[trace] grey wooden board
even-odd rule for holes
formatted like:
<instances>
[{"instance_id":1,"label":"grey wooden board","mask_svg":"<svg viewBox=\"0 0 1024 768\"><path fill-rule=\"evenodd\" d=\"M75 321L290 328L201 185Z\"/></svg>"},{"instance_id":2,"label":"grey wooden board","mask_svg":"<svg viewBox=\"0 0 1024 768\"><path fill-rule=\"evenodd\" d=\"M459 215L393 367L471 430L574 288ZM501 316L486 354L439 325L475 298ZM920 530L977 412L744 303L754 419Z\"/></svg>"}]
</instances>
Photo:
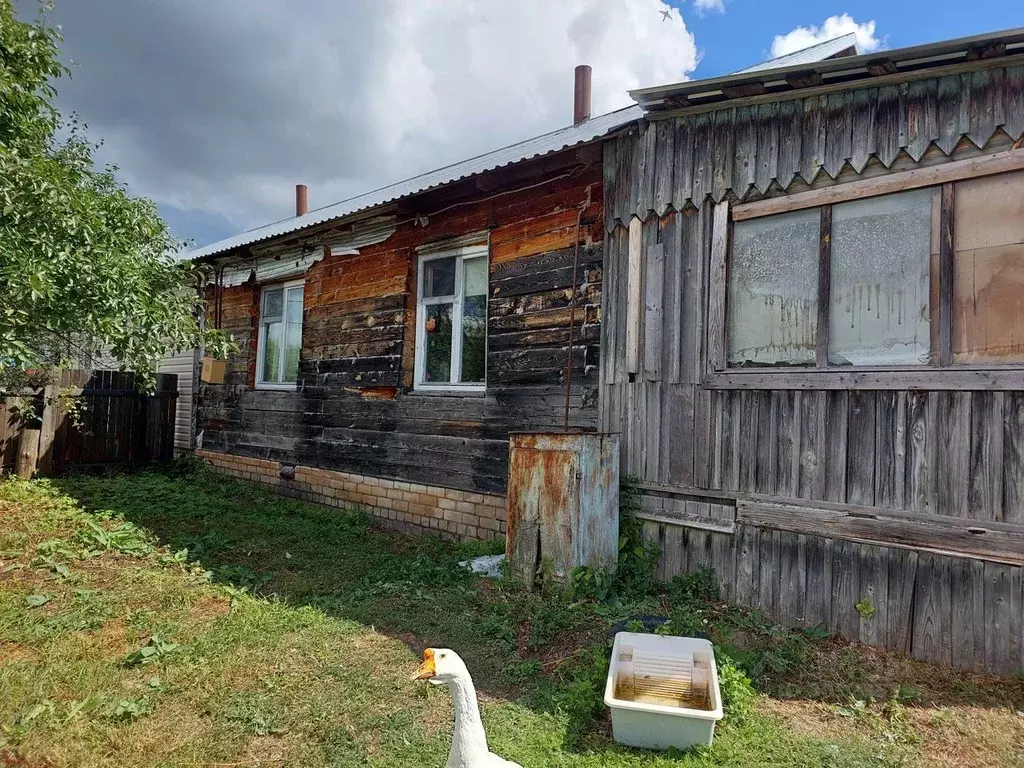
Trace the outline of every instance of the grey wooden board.
<instances>
[{"instance_id":1,"label":"grey wooden board","mask_svg":"<svg viewBox=\"0 0 1024 768\"><path fill-rule=\"evenodd\" d=\"M657 121L646 130L618 138L605 157L606 200L613 202L604 219L609 230L635 213L643 217L649 209L663 216L669 205L677 211L700 206L709 194L716 202L726 197L741 200L789 187L798 173L806 183L813 183L823 167L830 180L849 166L860 173L874 156L888 169L902 155L918 162L933 144L949 156L964 137L984 148L1000 128L1015 140L1024 133L1023 66L1007 68L996 65L989 69L812 97L724 109Z\"/></svg>"}]
</instances>

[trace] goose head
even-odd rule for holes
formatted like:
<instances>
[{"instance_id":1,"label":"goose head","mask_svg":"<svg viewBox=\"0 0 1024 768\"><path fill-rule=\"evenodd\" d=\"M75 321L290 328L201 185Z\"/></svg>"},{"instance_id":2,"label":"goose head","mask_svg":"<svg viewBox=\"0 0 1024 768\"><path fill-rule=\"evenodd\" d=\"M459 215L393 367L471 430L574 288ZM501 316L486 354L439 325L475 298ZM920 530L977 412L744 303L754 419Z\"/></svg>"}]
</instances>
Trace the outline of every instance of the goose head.
<instances>
[{"instance_id":1,"label":"goose head","mask_svg":"<svg viewBox=\"0 0 1024 768\"><path fill-rule=\"evenodd\" d=\"M423 653L423 660L413 676L412 680L427 680L434 684L446 684L469 675L465 664L458 654L450 649L440 648L426 648Z\"/></svg>"}]
</instances>

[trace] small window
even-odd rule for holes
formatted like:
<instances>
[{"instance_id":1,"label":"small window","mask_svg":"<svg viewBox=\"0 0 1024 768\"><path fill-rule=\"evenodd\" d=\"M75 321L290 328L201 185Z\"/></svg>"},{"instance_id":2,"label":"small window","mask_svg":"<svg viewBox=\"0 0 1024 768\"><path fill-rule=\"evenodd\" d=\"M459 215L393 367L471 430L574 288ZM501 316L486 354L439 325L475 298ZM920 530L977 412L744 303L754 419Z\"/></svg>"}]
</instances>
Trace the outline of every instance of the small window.
<instances>
[{"instance_id":1,"label":"small window","mask_svg":"<svg viewBox=\"0 0 1024 768\"><path fill-rule=\"evenodd\" d=\"M475 246L421 258L418 285L416 356L416 389L484 390L485 385L486 361L486 315L488 276L488 261L486 247Z\"/></svg>"},{"instance_id":2,"label":"small window","mask_svg":"<svg viewBox=\"0 0 1024 768\"><path fill-rule=\"evenodd\" d=\"M302 281L265 287L262 291L260 313L260 324L258 333L257 386L263 388L293 388L297 381L302 338L303 296L304 287Z\"/></svg>"}]
</instances>

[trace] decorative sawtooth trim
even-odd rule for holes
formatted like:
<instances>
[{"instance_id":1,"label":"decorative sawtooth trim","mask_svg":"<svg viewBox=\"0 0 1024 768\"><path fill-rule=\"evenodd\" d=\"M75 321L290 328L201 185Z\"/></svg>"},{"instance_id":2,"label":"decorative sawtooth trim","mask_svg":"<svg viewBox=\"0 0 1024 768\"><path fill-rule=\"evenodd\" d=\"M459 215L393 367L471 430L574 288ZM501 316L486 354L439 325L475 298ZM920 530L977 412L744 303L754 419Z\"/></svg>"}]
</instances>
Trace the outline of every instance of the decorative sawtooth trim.
<instances>
[{"instance_id":1,"label":"decorative sawtooth trim","mask_svg":"<svg viewBox=\"0 0 1024 768\"><path fill-rule=\"evenodd\" d=\"M651 211L662 217L670 209L700 208L709 197L716 203L728 197L739 202L790 188L798 179L809 186L824 173L833 181L850 170L861 175L873 159L889 170L902 154L919 163L934 145L949 158L965 138L982 151L1002 132L1015 142L1024 137L1024 65L976 70L933 78L753 105L733 107L640 124L640 129L605 143L605 222L608 232L636 216L644 220Z\"/></svg>"}]
</instances>

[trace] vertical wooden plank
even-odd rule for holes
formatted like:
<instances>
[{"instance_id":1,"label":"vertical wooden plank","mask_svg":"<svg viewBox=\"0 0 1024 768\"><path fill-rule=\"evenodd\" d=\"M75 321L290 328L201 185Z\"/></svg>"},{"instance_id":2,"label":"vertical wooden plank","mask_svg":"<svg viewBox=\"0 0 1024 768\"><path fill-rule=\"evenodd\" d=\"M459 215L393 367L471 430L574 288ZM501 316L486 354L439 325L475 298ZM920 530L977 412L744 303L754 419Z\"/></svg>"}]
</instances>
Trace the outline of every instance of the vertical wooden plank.
<instances>
[{"instance_id":1,"label":"vertical wooden plank","mask_svg":"<svg viewBox=\"0 0 1024 768\"><path fill-rule=\"evenodd\" d=\"M734 547L735 541L734 535L715 532L710 532L709 534L713 565L717 574L721 592L721 598L725 601L733 602L735 598L736 582L736 567ZM710 505L712 517L718 519L728 519L725 513L726 509L731 513L733 508L722 505Z\"/></svg>"},{"instance_id":2,"label":"vertical wooden plank","mask_svg":"<svg viewBox=\"0 0 1024 768\"><path fill-rule=\"evenodd\" d=\"M726 311L727 263L729 244L729 203L724 201L714 206L711 263L708 283L710 292L708 314L708 360L710 370L721 370L725 369L726 353Z\"/></svg>"},{"instance_id":3,"label":"vertical wooden plank","mask_svg":"<svg viewBox=\"0 0 1024 768\"><path fill-rule=\"evenodd\" d=\"M1010 633L1010 566L994 563L986 562L984 567L985 579L985 592L984 597L986 622L986 635L985 660L987 668L997 674L1009 674L1019 670L1012 668Z\"/></svg>"},{"instance_id":4,"label":"vertical wooden plank","mask_svg":"<svg viewBox=\"0 0 1024 768\"><path fill-rule=\"evenodd\" d=\"M852 153L850 161L853 168L859 175L876 151L875 135L875 127L878 93L877 88L859 89L853 93L853 104Z\"/></svg>"},{"instance_id":5,"label":"vertical wooden plank","mask_svg":"<svg viewBox=\"0 0 1024 768\"><path fill-rule=\"evenodd\" d=\"M733 128L735 110L731 108L719 110L714 113L714 129L712 137L712 198L716 203L721 202L726 195L730 188L732 179L733 143L735 134Z\"/></svg>"},{"instance_id":6,"label":"vertical wooden plank","mask_svg":"<svg viewBox=\"0 0 1024 768\"><path fill-rule=\"evenodd\" d=\"M674 156L673 189L672 202L675 209L681 213L688 205L692 205L691 198L693 186L694 119L690 116L686 116L671 121L674 125Z\"/></svg>"},{"instance_id":7,"label":"vertical wooden plank","mask_svg":"<svg viewBox=\"0 0 1024 768\"><path fill-rule=\"evenodd\" d=\"M902 509L904 505L905 459L905 394L898 391L878 391L876 395L876 437L874 491L876 506L894 509Z\"/></svg>"},{"instance_id":8,"label":"vertical wooden plank","mask_svg":"<svg viewBox=\"0 0 1024 768\"><path fill-rule=\"evenodd\" d=\"M779 592L776 619L785 626L797 626L803 623L804 600L806 592L806 565L805 536L787 532L778 532L779 560Z\"/></svg>"},{"instance_id":9,"label":"vertical wooden plank","mask_svg":"<svg viewBox=\"0 0 1024 768\"><path fill-rule=\"evenodd\" d=\"M634 212L642 221L647 218L648 212L654 209L655 174L657 165L657 132L654 124L648 124L642 131L639 141L640 148L637 155L636 178L636 206Z\"/></svg>"},{"instance_id":10,"label":"vertical wooden plank","mask_svg":"<svg viewBox=\"0 0 1024 768\"><path fill-rule=\"evenodd\" d=\"M915 162L919 162L932 142L940 137L938 109L938 79L926 79L912 82L908 86L907 97L908 153Z\"/></svg>"},{"instance_id":11,"label":"vertical wooden plank","mask_svg":"<svg viewBox=\"0 0 1024 768\"><path fill-rule=\"evenodd\" d=\"M720 422L721 427L718 437L721 446L720 461L720 468L721 488L727 490L737 490L739 486L740 436L742 427L740 415L741 392L737 391L722 392Z\"/></svg>"},{"instance_id":12,"label":"vertical wooden plank","mask_svg":"<svg viewBox=\"0 0 1024 768\"><path fill-rule=\"evenodd\" d=\"M702 207L707 196L711 194L712 182L712 142L711 138L713 129L711 113L702 113L695 116L693 127L694 132L693 173L691 200L693 205L698 209Z\"/></svg>"},{"instance_id":13,"label":"vertical wooden plank","mask_svg":"<svg viewBox=\"0 0 1024 768\"><path fill-rule=\"evenodd\" d=\"M694 485L695 451L701 439L694 432L694 386L685 384L679 385L665 385L666 394L665 423L655 427L655 431L666 433L668 438L667 450L663 458L663 464L667 465L667 482L676 485Z\"/></svg>"},{"instance_id":14,"label":"vertical wooden plank","mask_svg":"<svg viewBox=\"0 0 1024 768\"><path fill-rule=\"evenodd\" d=\"M605 231L609 233L616 227L615 208L615 200L618 193L618 181L619 171L618 148L620 144L620 140L611 140L603 143L602 165L603 177L604 211Z\"/></svg>"},{"instance_id":15,"label":"vertical wooden plank","mask_svg":"<svg viewBox=\"0 0 1024 768\"><path fill-rule=\"evenodd\" d=\"M937 92L938 130L939 136L937 142L938 147L947 155L951 154L959 141L962 134L959 117L960 111L960 95L961 79L959 75L950 75L938 78Z\"/></svg>"},{"instance_id":16,"label":"vertical wooden plank","mask_svg":"<svg viewBox=\"0 0 1024 768\"><path fill-rule=\"evenodd\" d=\"M685 533L687 544L687 571L693 572L714 567L711 539L711 532L705 530L693 528L686 528ZM707 505L699 502L686 502L687 513L698 515L705 514Z\"/></svg>"},{"instance_id":17,"label":"vertical wooden plank","mask_svg":"<svg viewBox=\"0 0 1024 768\"><path fill-rule=\"evenodd\" d=\"M848 431L849 439L847 469L847 499L849 503L870 506L874 504L875 439L876 434L875 417L875 391L855 390L850 392L849 422Z\"/></svg>"},{"instance_id":18,"label":"vertical wooden plank","mask_svg":"<svg viewBox=\"0 0 1024 768\"><path fill-rule=\"evenodd\" d=\"M858 548L860 561L859 585L858 596L862 608L859 612L859 638L861 642L873 645L881 645L885 643L888 621L888 558L890 550L882 547L860 544Z\"/></svg>"},{"instance_id":19,"label":"vertical wooden plank","mask_svg":"<svg viewBox=\"0 0 1024 768\"><path fill-rule=\"evenodd\" d=\"M1012 140L1017 141L1024 133L1024 65L1006 68L1003 79L1003 110L1004 114L1003 129Z\"/></svg>"},{"instance_id":20,"label":"vertical wooden plank","mask_svg":"<svg viewBox=\"0 0 1024 768\"><path fill-rule=\"evenodd\" d=\"M772 391L772 397L776 402L773 409L777 419L775 431L778 441L776 479L777 492L779 496L792 498L797 495L797 485L796 481L799 464L794 460L799 448L799 423L796 411L796 392L790 390Z\"/></svg>"},{"instance_id":21,"label":"vertical wooden plank","mask_svg":"<svg viewBox=\"0 0 1024 768\"><path fill-rule=\"evenodd\" d=\"M900 653L909 654L911 646L911 629L913 625L913 610L918 554L916 550L894 549L890 551L887 592L888 603L886 633L886 646Z\"/></svg>"},{"instance_id":22,"label":"vertical wooden plank","mask_svg":"<svg viewBox=\"0 0 1024 768\"><path fill-rule=\"evenodd\" d=\"M852 116L853 96L852 92L839 92L826 95L826 135L824 166L826 171L833 179L837 177L852 155Z\"/></svg>"},{"instance_id":23,"label":"vertical wooden plank","mask_svg":"<svg viewBox=\"0 0 1024 768\"><path fill-rule=\"evenodd\" d=\"M682 321L683 307L683 273L682 234L683 220L691 217L676 213L670 213L661 223L661 240L664 251L664 273L662 326L659 332L662 339L662 362L663 380L674 384L680 382L680 372L681 350L683 335Z\"/></svg>"},{"instance_id":24,"label":"vertical wooden plank","mask_svg":"<svg viewBox=\"0 0 1024 768\"><path fill-rule=\"evenodd\" d=\"M834 632L849 640L856 639L859 635L859 623L860 617L855 607L859 599L858 595L859 583L859 565L857 545L849 541L836 540L834 545L833 572L833 586L834 600L832 604L831 625Z\"/></svg>"},{"instance_id":25,"label":"vertical wooden plank","mask_svg":"<svg viewBox=\"0 0 1024 768\"><path fill-rule=\"evenodd\" d=\"M849 393L845 390L827 391L826 424L825 428L826 438L826 466L825 499L831 501L846 502L846 470L847 466Z\"/></svg>"},{"instance_id":26,"label":"vertical wooden plank","mask_svg":"<svg viewBox=\"0 0 1024 768\"><path fill-rule=\"evenodd\" d=\"M755 171L754 184L762 194L766 194L778 175L779 147L779 132L780 120L779 115L780 105L774 102L761 104L757 109ZM796 102L787 102L791 106Z\"/></svg>"},{"instance_id":27,"label":"vertical wooden plank","mask_svg":"<svg viewBox=\"0 0 1024 768\"><path fill-rule=\"evenodd\" d=\"M653 207L659 218L665 215L672 203L674 164L674 146L675 132L673 122L669 120L656 122L656 163L654 188Z\"/></svg>"},{"instance_id":28,"label":"vertical wooden plank","mask_svg":"<svg viewBox=\"0 0 1024 768\"><path fill-rule=\"evenodd\" d=\"M661 482L661 465L662 461L661 450L661 434L667 420L663 419L661 406L663 385L659 382L646 381L641 384L645 391L645 399L646 411L643 423L643 434L642 439L646 447L646 452L644 464L644 480L648 482Z\"/></svg>"},{"instance_id":29,"label":"vertical wooden plank","mask_svg":"<svg viewBox=\"0 0 1024 768\"><path fill-rule=\"evenodd\" d=\"M800 498L813 499L820 499L824 497L825 474L824 469L824 391L805 391L800 394L799 442L796 454L798 458L797 477L797 494Z\"/></svg>"},{"instance_id":30,"label":"vertical wooden plank","mask_svg":"<svg viewBox=\"0 0 1024 768\"><path fill-rule=\"evenodd\" d=\"M944 366L952 364L952 333L954 257L953 223L955 200L955 184L947 183L942 185L939 226L939 352L938 356L939 364Z\"/></svg>"},{"instance_id":31,"label":"vertical wooden plank","mask_svg":"<svg viewBox=\"0 0 1024 768\"><path fill-rule=\"evenodd\" d=\"M830 309L831 305L831 292L830 288L831 274L831 249L832 205L825 205L820 208L819 249L819 259L817 295L817 324L816 367L823 368L828 366Z\"/></svg>"},{"instance_id":32,"label":"vertical wooden plank","mask_svg":"<svg viewBox=\"0 0 1024 768\"><path fill-rule=\"evenodd\" d=\"M803 125L804 121L803 106L803 101L799 99L780 103L778 109L779 137L778 157L776 175L776 181L783 190L788 189L797 173L801 173ZM785 136L785 140L780 139Z\"/></svg>"},{"instance_id":33,"label":"vertical wooden plank","mask_svg":"<svg viewBox=\"0 0 1024 768\"><path fill-rule=\"evenodd\" d=\"M661 381L661 375L663 328L663 298L665 263L665 249L663 243L654 243L646 249L645 279L643 281L645 289L644 316L644 351L643 368L645 376L649 381Z\"/></svg>"},{"instance_id":34,"label":"vertical wooden plank","mask_svg":"<svg viewBox=\"0 0 1024 768\"><path fill-rule=\"evenodd\" d=\"M666 554L663 581L669 581L687 570L685 530L682 526L665 524L663 528L664 534L664 548Z\"/></svg>"},{"instance_id":35,"label":"vertical wooden plank","mask_svg":"<svg viewBox=\"0 0 1024 768\"><path fill-rule=\"evenodd\" d=\"M1002 70L979 69L971 73L970 124L967 136L978 148L984 148L995 132L996 126L1002 123L1002 106L1001 102L1002 90L1000 81Z\"/></svg>"},{"instance_id":36,"label":"vertical wooden plank","mask_svg":"<svg viewBox=\"0 0 1024 768\"><path fill-rule=\"evenodd\" d=\"M757 162L757 126L755 120L757 109L756 105L737 108L735 114L735 146L732 164L732 177L730 183L733 193L739 200L743 200L755 179Z\"/></svg>"},{"instance_id":37,"label":"vertical wooden plank","mask_svg":"<svg viewBox=\"0 0 1024 768\"><path fill-rule=\"evenodd\" d=\"M757 433L759 421L759 392L746 390L741 393L740 417L737 425L739 428L736 440L738 451L739 474L738 487L741 491L751 493L756 491L757 453Z\"/></svg>"},{"instance_id":38,"label":"vertical wooden plank","mask_svg":"<svg viewBox=\"0 0 1024 768\"><path fill-rule=\"evenodd\" d=\"M825 139L825 132L826 122L824 118L825 102L824 97L811 97L803 100L803 111L801 153L799 167L801 176L808 185L813 183L824 163Z\"/></svg>"},{"instance_id":39,"label":"vertical wooden plank","mask_svg":"<svg viewBox=\"0 0 1024 768\"><path fill-rule=\"evenodd\" d=\"M909 509L922 512L929 511L930 490L932 483L929 461L929 456L935 449L928 439L930 430L928 419L929 410L928 406L929 396L927 392L912 391L907 393L907 448L906 471L906 502Z\"/></svg>"},{"instance_id":40,"label":"vertical wooden plank","mask_svg":"<svg viewBox=\"0 0 1024 768\"><path fill-rule=\"evenodd\" d=\"M951 562L951 640L954 651L952 655L953 666L959 669L971 669L974 664L985 659L985 646L975 647L975 623L985 624L985 617L974 613L974 593L976 586L984 595L984 579L975 586L973 578L972 562L979 562L963 558L957 558Z\"/></svg>"},{"instance_id":41,"label":"vertical wooden plank","mask_svg":"<svg viewBox=\"0 0 1024 768\"><path fill-rule=\"evenodd\" d=\"M616 299L617 293L617 282L619 278L619 252L622 228L617 227L606 235L602 258L601 322L600 327L601 337L600 382L603 388L614 385L615 358L618 353L616 330L617 317L620 307ZM603 430L610 431L610 421L606 404L599 397L598 408Z\"/></svg>"},{"instance_id":42,"label":"vertical wooden plank","mask_svg":"<svg viewBox=\"0 0 1024 768\"><path fill-rule=\"evenodd\" d=\"M1004 399L1003 480L1003 493L1002 518L1003 522L1024 523L1024 392L1005 392Z\"/></svg>"},{"instance_id":43,"label":"vertical wooden plank","mask_svg":"<svg viewBox=\"0 0 1024 768\"><path fill-rule=\"evenodd\" d=\"M905 144L906 133L905 84L884 86L879 88L875 126L875 137L876 155L886 168L890 167Z\"/></svg>"},{"instance_id":44,"label":"vertical wooden plank","mask_svg":"<svg viewBox=\"0 0 1024 768\"><path fill-rule=\"evenodd\" d=\"M677 380L688 383L699 383L703 373L699 362L700 344L698 332L703 326L702 319L703 310L699 283L701 274L700 262L704 258L701 221L703 217L701 213L678 214L680 246L680 319L678 328L679 350Z\"/></svg>"},{"instance_id":45,"label":"vertical wooden plank","mask_svg":"<svg viewBox=\"0 0 1024 768\"><path fill-rule=\"evenodd\" d=\"M758 575L758 590L757 607L770 615L778 615L778 599L780 584L780 532L762 529L759 536Z\"/></svg>"},{"instance_id":46,"label":"vertical wooden plank","mask_svg":"<svg viewBox=\"0 0 1024 768\"><path fill-rule=\"evenodd\" d=\"M1003 520L1003 466L1004 408L1005 396L1003 392L979 392L971 393L970 424L970 470L968 474L968 516L974 519L989 520Z\"/></svg>"},{"instance_id":47,"label":"vertical wooden plank","mask_svg":"<svg viewBox=\"0 0 1024 768\"><path fill-rule=\"evenodd\" d=\"M1010 606L1009 610L1010 624L1010 655L1009 668L1016 672L1024 669L1024 568L1015 567L1010 569Z\"/></svg>"},{"instance_id":48,"label":"vertical wooden plank","mask_svg":"<svg viewBox=\"0 0 1024 768\"><path fill-rule=\"evenodd\" d=\"M693 432L693 484L698 487L711 487L714 444L712 402L712 392L706 388L695 385L685 385L691 393L694 405Z\"/></svg>"},{"instance_id":49,"label":"vertical wooden plank","mask_svg":"<svg viewBox=\"0 0 1024 768\"><path fill-rule=\"evenodd\" d=\"M807 627L813 627L823 624L828 627L831 621L831 608L833 600L833 540L814 536L807 536L805 545L806 555L806 590L803 614Z\"/></svg>"},{"instance_id":50,"label":"vertical wooden plank","mask_svg":"<svg viewBox=\"0 0 1024 768\"><path fill-rule=\"evenodd\" d=\"M968 504L970 461L970 420L971 392L957 391L936 392L938 403L937 482L937 504L936 513L961 517L967 517Z\"/></svg>"},{"instance_id":51,"label":"vertical wooden plank","mask_svg":"<svg viewBox=\"0 0 1024 768\"><path fill-rule=\"evenodd\" d=\"M754 490L759 494L772 495L776 493L776 477L778 442L778 417L776 411L779 404L772 391L761 391L755 393L758 400L758 418L755 442L757 446Z\"/></svg>"},{"instance_id":52,"label":"vertical wooden plank","mask_svg":"<svg viewBox=\"0 0 1024 768\"><path fill-rule=\"evenodd\" d=\"M750 526L738 524L735 531L735 580L734 599L739 605L750 606L756 603L758 581L755 575L757 564L757 554L760 529Z\"/></svg>"},{"instance_id":53,"label":"vertical wooden plank","mask_svg":"<svg viewBox=\"0 0 1024 768\"><path fill-rule=\"evenodd\" d=\"M917 575L915 588L913 632L911 650L913 656L924 661L947 666L951 666L951 560L945 556L922 552L918 556Z\"/></svg>"},{"instance_id":54,"label":"vertical wooden plank","mask_svg":"<svg viewBox=\"0 0 1024 768\"><path fill-rule=\"evenodd\" d=\"M629 223L628 262L627 280L628 288L628 296L626 314L626 374L635 374L639 372L639 363L643 274L643 224L639 218L633 217Z\"/></svg>"}]
</instances>

